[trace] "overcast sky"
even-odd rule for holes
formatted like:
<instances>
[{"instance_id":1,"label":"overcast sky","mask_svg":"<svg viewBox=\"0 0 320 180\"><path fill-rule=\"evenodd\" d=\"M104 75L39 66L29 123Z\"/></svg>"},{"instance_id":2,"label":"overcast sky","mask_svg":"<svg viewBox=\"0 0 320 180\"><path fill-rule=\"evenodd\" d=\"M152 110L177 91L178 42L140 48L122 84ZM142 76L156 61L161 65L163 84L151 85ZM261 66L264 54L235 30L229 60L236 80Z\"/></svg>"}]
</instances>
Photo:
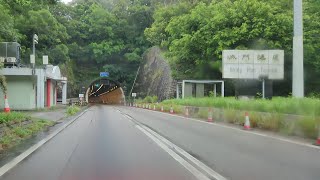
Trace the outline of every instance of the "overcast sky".
<instances>
[{"instance_id":1,"label":"overcast sky","mask_svg":"<svg viewBox=\"0 0 320 180\"><path fill-rule=\"evenodd\" d=\"M62 2L67 3L73 1L71 0L61 0Z\"/></svg>"}]
</instances>

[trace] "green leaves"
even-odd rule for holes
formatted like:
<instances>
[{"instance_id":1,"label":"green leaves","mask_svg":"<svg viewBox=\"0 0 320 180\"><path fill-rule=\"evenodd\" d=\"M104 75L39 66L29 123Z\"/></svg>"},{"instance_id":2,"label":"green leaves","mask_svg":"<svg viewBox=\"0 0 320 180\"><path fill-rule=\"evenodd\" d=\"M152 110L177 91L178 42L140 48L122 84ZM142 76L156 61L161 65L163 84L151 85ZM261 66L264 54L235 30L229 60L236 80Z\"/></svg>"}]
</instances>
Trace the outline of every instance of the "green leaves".
<instances>
[{"instance_id":1,"label":"green leaves","mask_svg":"<svg viewBox=\"0 0 320 180\"><path fill-rule=\"evenodd\" d=\"M0 41L12 41L17 38L18 34L17 35L17 31L14 27L14 19L12 15L10 15L9 10L4 6L0 3L0 25L1 23L0 30Z\"/></svg>"},{"instance_id":2,"label":"green leaves","mask_svg":"<svg viewBox=\"0 0 320 180\"><path fill-rule=\"evenodd\" d=\"M158 9L155 13L155 21L150 29L146 29L145 33L149 41L168 48L167 58L169 58L174 70L178 67L177 78L187 75L193 77L200 73L189 73L193 70L180 71L181 67L189 67L190 64L199 67L203 64L207 64L211 61L221 61L222 50L239 48L252 49L281 48L289 51L291 47L292 25L292 19L291 14L284 12L279 13L279 6L274 7L273 4L258 0L238 0L234 1L228 0L222 0L220 1L213 1L209 4L199 2L194 6L187 6L182 3L165 9ZM174 10L181 9L181 7L187 7L186 10L178 11L174 11L175 14L166 13L169 9ZM212 71L218 72L219 68L215 67ZM210 78L220 78L220 74L218 76ZM203 76L198 77L203 79Z\"/></svg>"},{"instance_id":3,"label":"green leaves","mask_svg":"<svg viewBox=\"0 0 320 180\"><path fill-rule=\"evenodd\" d=\"M27 42L31 42L31 38L35 32L39 37L39 42L38 47L39 45L41 49L42 48L50 47L59 43L61 43L65 42L68 37L68 35L64 26L58 22L54 16L49 11L45 9L41 9L36 11L32 10L28 12L26 16L21 16L17 18L16 23L16 27L21 31L19 32L25 36L22 40L22 44L25 45L29 43Z\"/></svg>"},{"instance_id":4,"label":"green leaves","mask_svg":"<svg viewBox=\"0 0 320 180\"><path fill-rule=\"evenodd\" d=\"M55 0L46 1L42 0L0 0L0 41L12 41L16 40L22 45L24 62L28 62L29 55L31 51L31 39L33 34L37 33L39 37L39 43L36 47L39 58L43 54L49 54L50 63L64 65L69 64L72 68L65 68L70 75L72 70L82 76L75 76L75 82L80 82L84 78L90 78L85 73L84 67L90 68L90 77L102 70L106 64L120 69L109 68L117 73L123 73L134 74L136 68L127 68L131 66L136 67L140 64L142 54L153 45L158 45L165 50L165 54L173 70L173 76L178 79L185 78L213 79L221 78L221 52L225 49L284 49L286 53L286 72L291 69L290 65L292 53L293 19L293 8L292 0L169 0L106 0L102 1L92 0L78 0L70 6ZM320 30L319 14L320 10L320 3L316 0L304 0L304 44L306 68L307 85L312 87L312 91L320 88L317 78L320 74L320 56L318 52L320 48L319 38ZM122 81L132 85L132 76L117 76Z\"/></svg>"},{"instance_id":5,"label":"green leaves","mask_svg":"<svg viewBox=\"0 0 320 180\"><path fill-rule=\"evenodd\" d=\"M49 51L50 63L55 64L60 64L65 63L65 62L70 60L69 53L69 48L64 44L59 44Z\"/></svg>"},{"instance_id":6,"label":"green leaves","mask_svg":"<svg viewBox=\"0 0 320 180\"><path fill-rule=\"evenodd\" d=\"M117 42L103 41L99 43L94 42L89 45L90 49L91 49L96 62L99 63L104 63L108 62L108 58L113 54L119 53L123 48L124 46L122 42ZM118 43L120 44L117 44Z\"/></svg>"}]
</instances>

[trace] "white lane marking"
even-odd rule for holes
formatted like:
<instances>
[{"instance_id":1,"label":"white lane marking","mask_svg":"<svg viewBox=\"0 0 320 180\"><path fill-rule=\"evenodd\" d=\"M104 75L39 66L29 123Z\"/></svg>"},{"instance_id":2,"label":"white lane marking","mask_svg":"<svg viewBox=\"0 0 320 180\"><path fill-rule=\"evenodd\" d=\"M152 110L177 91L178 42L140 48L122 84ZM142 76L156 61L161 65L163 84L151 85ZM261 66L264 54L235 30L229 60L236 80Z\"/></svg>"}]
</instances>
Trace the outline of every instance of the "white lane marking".
<instances>
[{"instance_id":1,"label":"white lane marking","mask_svg":"<svg viewBox=\"0 0 320 180\"><path fill-rule=\"evenodd\" d=\"M161 146L165 146L167 148L175 154L175 156L179 156L181 158L178 154L171 150L171 149L175 149L176 150L182 155L197 166L198 167L207 173L208 175L217 180L227 180L226 178L219 174L203 163L191 155L181 148L177 146L168 140L149 128L143 125L136 125L136 129L137 128L142 131L142 129L144 133L153 140L162 148L164 148ZM122 114L126 117L132 122L133 118L127 115L128 114ZM168 153L180 163L182 163L174 157L165 149L164 150ZM194 168L194 167L182 158L182 159ZM159 145L160 142L163 145ZM188 168L184 166L186 168L191 172ZM148 134L145 133L147 132Z\"/></svg>"},{"instance_id":2,"label":"white lane marking","mask_svg":"<svg viewBox=\"0 0 320 180\"><path fill-rule=\"evenodd\" d=\"M124 116L129 119L132 120L134 119L126 114Z\"/></svg>"},{"instance_id":3,"label":"white lane marking","mask_svg":"<svg viewBox=\"0 0 320 180\"><path fill-rule=\"evenodd\" d=\"M24 152L19 155L9 162L0 168L0 177L4 175L5 173L9 171L19 163L22 161L31 154L46 143L47 142L54 137L71 124L85 113L90 109L87 109L85 110L72 120L67 123L49 135L31 147Z\"/></svg>"},{"instance_id":4,"label":"white lane marking","mask_svg":"<svg viewBox=\"0 0 320 180\"><path fill-rule=\"evenodd\" d=\"M153 131L148 128L145 129L155 136L170 147L173 148L186 158L196 165L212 177L217 180L227 180L227 179L218 173L213 170L209 167L197 159L195 158L184 150L178 146L177 146L165 138Z\"/></svg>"},{"instance_id":5,"label":"white lane marking","mask_svg":"<svg viewBox=\"0 0 320 180\"><path fill-rule=\"evenodd\" d=\"M320 149L320 147L319 146L315 146L311 144L300 142L299 142L285 138L277 137L269 135L256 132L249 131L245 131L241 129L224 125L219 124L210 122L203 121L191 118L183 117L178 115L170 114L164 112L154 111L149 111L152 112L169 115L170 116L177 117L182 119L186 119L192 121L198 122L200 123L204 123L209 125L221 127L234 130L239 131L243 133L253 134L256 135L267 138L278 140L280 141L294 144L307 147L316 149ZM143 108L142 110L144 110ZM148 111L147 109L146 111Z\"/></svg>"},{"instance_id":6,"label":"white lane marking","mask_svg":"<svg viewBox=\"0 0 320 180\"><path fill-rule=\"evenodd\" d=\"M203 174L189 163L177 154L158 139L151 134L143 128L138 125L136 125L137 130L138 129L145 134L151 139L160 147L166 152L183 166L194 175L197 179L204 180L211 180Z\"/></svg>"},{"instance_id":7,"label":"white lane marking","mask_svg":"<svg viewBox=\"0 0 320 180\"><path fill-rule=\"evenodd\" d=\"M125 117L131 120L132 120L134 119L130 116L122 112L121 110L117 109L117 112L121 114Z\"/></svg>"}]
</instances>

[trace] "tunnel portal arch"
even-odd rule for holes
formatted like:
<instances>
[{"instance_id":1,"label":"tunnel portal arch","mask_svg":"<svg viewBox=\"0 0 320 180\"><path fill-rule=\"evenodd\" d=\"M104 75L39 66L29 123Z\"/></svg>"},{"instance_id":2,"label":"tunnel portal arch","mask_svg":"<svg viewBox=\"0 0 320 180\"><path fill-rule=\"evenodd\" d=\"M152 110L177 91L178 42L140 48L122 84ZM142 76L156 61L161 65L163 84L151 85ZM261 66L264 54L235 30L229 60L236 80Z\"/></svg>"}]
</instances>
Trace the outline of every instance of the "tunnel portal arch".
<instances>
[{"instance_id":1,"label":"tunnel portal arch","mask_svg":"<svg viewBox=\"0 0 320 180\"><path fill-rule=\"evenodd\" d=\"M86 101L89 103L94 103L113 104L122 104L125 102L125 98L123 90L120 83L109 78L98 78L91 82L87 89L85 96Z\"/></svg>"}]
</instances>

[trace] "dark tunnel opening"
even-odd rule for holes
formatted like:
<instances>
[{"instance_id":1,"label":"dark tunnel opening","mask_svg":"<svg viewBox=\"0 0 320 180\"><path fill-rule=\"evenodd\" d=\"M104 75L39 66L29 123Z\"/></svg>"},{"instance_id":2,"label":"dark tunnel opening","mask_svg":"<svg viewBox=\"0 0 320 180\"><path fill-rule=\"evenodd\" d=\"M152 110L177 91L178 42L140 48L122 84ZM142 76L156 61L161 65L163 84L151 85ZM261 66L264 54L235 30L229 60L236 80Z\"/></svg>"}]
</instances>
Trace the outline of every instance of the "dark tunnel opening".
<instances>
[{"instance_id":1,"label":"dark tunnel opening","mask_svg":"<svg viewBox=\"0 0 320 180\"><path fill-rule=\"evenodd\" d=\"M91 103L108 104L122 104L124 103L125 97L122 89L120 83L117 82L107 78L102 78L92 82L89 86L86 93L86 98L87 102Z\"/></svg>"}]
</instances>

